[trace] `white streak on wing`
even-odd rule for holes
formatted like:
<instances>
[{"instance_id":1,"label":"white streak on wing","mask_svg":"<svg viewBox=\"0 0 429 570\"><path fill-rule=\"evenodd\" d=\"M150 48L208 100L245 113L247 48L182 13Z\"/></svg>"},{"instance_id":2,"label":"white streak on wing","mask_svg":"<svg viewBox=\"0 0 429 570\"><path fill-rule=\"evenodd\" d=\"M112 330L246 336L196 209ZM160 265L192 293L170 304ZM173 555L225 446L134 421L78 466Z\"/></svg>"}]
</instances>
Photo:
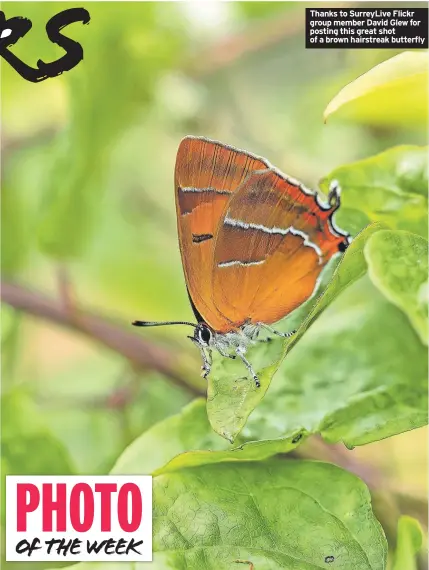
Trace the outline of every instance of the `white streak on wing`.
<instances>
[{"instance_id":1,"label":"white streak on wing","mask_svg":"<svg viewBox=\"0 0 429 570\"><path fill-rule=\"evenodd\" d=\"M249 266L260 265L264 263L265 259L257 261L250 261L244 262L246 261L235 260L224 262L219 263L217 267L228 267L236 265L245 266Z\"/></svg>"},{"instance_id":2,"label":"white streak on wing","mask_svg":"<svg viewBox=\"0 0 429 570\"><path fill-rule=\"evenodd\" d=\"M321 262L322 255L322 251L315 243L311 242L308 234L291 226L287 228L280 228L275 226L271 228L265 226L261 224L252 223L248 223L241 220L234 219L226 215L224 222L225 225L229 225L233 227L238 227L244 229L253 229L262 231L269 234L277 234L285 236L289 234L296 235L302 237L304 241L304 245L314 249L319 257L319 262Z\"/></svg>"},{"instance_id":3,"label":"white streak on wing","mask_svg":"<svg viewBox=\"0 0 429 570\"><path fill-rule=\"evenodd\" d=\"M304 246L312 247L316 252L319 257L319 262L323 261L322 260L322 252L320 248L313 242L310 241L309 235L302 231L297 229L290 225L289 229L290 233L294 235L302 237L304 241Z\"/></svg>"},{"instance_id":4,"label":"white streak on wing","mask_svg":"<svg viewBox=\"0 0 429 570\"><path fill-rule=\"evenodd\" d=\"M225 190L219 190L213 187L198 188L196 187L180 187L180 191L187 193L191 192L196 193L208 193L212 192L218 194L222 194L226 195L232 193Z\"/></svg>"}]
</instances>

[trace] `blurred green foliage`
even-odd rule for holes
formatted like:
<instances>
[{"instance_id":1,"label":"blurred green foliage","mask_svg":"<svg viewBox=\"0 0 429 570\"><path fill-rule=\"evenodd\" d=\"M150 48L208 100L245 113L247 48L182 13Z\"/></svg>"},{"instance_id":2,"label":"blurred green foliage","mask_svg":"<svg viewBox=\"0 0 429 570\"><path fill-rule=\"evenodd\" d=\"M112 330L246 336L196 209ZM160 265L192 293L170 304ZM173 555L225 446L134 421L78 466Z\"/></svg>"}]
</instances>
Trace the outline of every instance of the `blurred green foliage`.
<instances>
[{"instance_id":1,"label":"blurred green foliage","mask_svg":"<svg viewBox=\"0 0 429 570\"><path fill-rule=\"evenodd\" d=\"M193 401L194 394L151 369L137 370L122 357L73 332L4 307L2 323L2 474L139 472L156 470L155 508L163 495L166 509L178 490L201 497L200 527L213 529L217 511L225 506L224 488L234 484L245 502L237 520L228 512L222 531L255 523L258 501L274 497L263 516L260 549L250 551L251 542L241 535L227 547L213 534L211 548L184 548L170 524L182 526L186 511L156 522L156 568L234 568L234 558L251 559L258 570L299 565L270 551L273 532L282 532L277 542L288 551L288 537L318 520L325 534L316 536L312 562L324 566L318 556L329 545L344 544L340 567L355 570L363 557L350 536L362 532L365 553L374 557L372 568L384 568L385 540L372 513L366 486L346 471L328 465L263 459L280 452L299 451L307 436L320 431L325 439L359 446L427 423L427 356L426 352L427 282L427 131L418 106L403 103L413 96L426 97L420 77L418 94L406 78L388 106L380 104L390 86L379 83L366 105L364 95L323 124L323 110L344 86L397 53L386 50L304 50L304 5L291 2L137 3L90 3L90 25L72 24L66 32L84 46L84 61L68 73L35 85L24 81L9 65L2 65L2 278L41 291L59 305L64 298L58 269L83 310L96 310L127 325L133 319L192 319L177 244L173 186L174 159L179 140L187 134L202 134L260 154L305 184L326 191L332 178L341 182L343 204L334 221L355 235L373 223L357 237L341 262L331 265L316 295L281 324L286 330L301 325L291 343L275 343L256 356L261 368L268 367L266 382L258 395L252 384L236 375L235 363L217 359L209 386L209 417L216 430L237 440L233 448L210 428L202 400ZM9 3L5 5L6 18L21 14L32 19L33 29L12 50L30 65L62 56L62 51L46 39L45 24L52 15L77 3ZM388 446L370 458L375 467L386 460L382 484L387 490L410 490L417 500L425 494L425 472L410 468L405 481L399 477L400 461ZM198 369L198 356L179 327L141 333L145 339L180 354ZM397 560L414 564L414 544L406 528L397 546ZM270 492L276 480L288 514L278 518L279 494ZM302 482L303 489L285 489L284 478ZM345 514L352 512L359 529L351 532ZM340 520L326 529L328 514L325 507ZM271 386L257 408L271 377L279 366ZM314 501L316 491L323 494L319 507ZM414 453L420 457L418 433ZM308 556L306 537L301 556Z\"/></svg>"},{"instance_id":2,"label":"blurred green foliage","mask_svg":"<svg viewBox=\"0 0 429 570\"><path fill-rule=\"evenodd\" d=\"M418 553L422 546L422 530L418 522L413 518L406 516L402 516L398 522L398 541L394 561L393 570L417 570L417 563L414 555Z\"/></svg>"}]
</instances>

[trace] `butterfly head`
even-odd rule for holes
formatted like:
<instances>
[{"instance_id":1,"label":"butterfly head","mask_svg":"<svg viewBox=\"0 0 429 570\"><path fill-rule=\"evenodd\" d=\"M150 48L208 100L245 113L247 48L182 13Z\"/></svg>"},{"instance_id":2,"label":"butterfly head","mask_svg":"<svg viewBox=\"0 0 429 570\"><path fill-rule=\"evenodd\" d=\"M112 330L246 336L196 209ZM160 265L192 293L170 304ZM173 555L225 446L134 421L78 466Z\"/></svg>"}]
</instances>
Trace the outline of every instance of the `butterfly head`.
<instances>
[{"instance_id":1,"label":"butterfly head","mask_svg":"<svg viewBox=\"0 0 429 570\"><path fill-rule=\"evenodd\" d=\"M194 335L192 338L196 341L203 347L208 347L212 345L214 340L214 333L210 327L204 322L200 322L194 329Z\"/></svg>"}]
</instances>

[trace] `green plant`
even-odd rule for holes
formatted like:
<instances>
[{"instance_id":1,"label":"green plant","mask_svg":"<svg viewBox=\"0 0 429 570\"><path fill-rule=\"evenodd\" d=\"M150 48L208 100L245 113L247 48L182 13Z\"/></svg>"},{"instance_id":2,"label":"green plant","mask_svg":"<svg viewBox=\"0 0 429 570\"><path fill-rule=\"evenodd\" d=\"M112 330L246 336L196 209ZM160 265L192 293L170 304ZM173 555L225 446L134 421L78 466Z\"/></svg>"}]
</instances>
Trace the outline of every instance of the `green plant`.
<instances>
[{"instance_id":1,"label":"green plant","mask_svg":"<svg viewBox=\"0 0 429 570\"><path fill-rule=\"evenodd\" d=\"M30 87L3 65L2 98L5 138L2 198L2 297L3 303L2 474L152 473L154 477L154 561L148 568L202 570L266 569L425 570L420 559L424 536L418 523L406 513L424 520L426 505L415 496L409 500L391 483L398 470L387 446L388 469L355 459L358 452L380 448L370 445L427 424L427 148L416 145L426 142L427 100L426 53L405 53L386 60L342 89L327 107L322 121L323 106L337 88L386 57L386 50L348 50L341 63L322 50L304 58L301 37L302 7L289 3L218 3L232 11L232 43L220 44L174 4L146 3L92 5L90 27L72 27L66 31L85 46L85 62L68 74ZM178 251L172 188L172 163L179 138L187 133L202 134L260 152L310 185L321 172L330 172L319 182L323 194L335 178L342 188L342 205L334 220L355 237L345 255L330 262L313 297L278 325L285 330L298 329L294 337L254 347L250 356L263 382L258 391L238 363L216 356L208 385L198 376L199 362L179 327L139 334L130 325L132 318L190 318ZM62 51L45 38L44 23L64 6L53 2L25 5L34 28L14 49L27 61L56 59ZM103 564L80 564L76 570L110 570ZM107 317L91 314L98 307Z\"/></svg>"},{"instance_id":2,"label":"green plant","mask_svg":"<svg viewBox=\"0 0 429 570\"><path fill-rule=\"evenodd\" d=\"M319 433L328 443L342 442L350 449L427 424L427 233L427 148L394 147L376 156L337 168L322 180L321 187L325 191L332 179L338 180L342 188L343 206L337 223L353 232L354 240L342 259L331 264L314 296L281 324L287 330L297 325L298 331L293 338L254 348L251 356L263 384L258 391L250 379L244 379L234 362L216 356L209 382L207 403L208 421L204 399L197 399L177 414L152 427L126 448L111 473L153 473L154 482L154 568L233 570L239 560L248 560L257 570L284 568L296 570L331 567L352 570L385 570L388 545L385 535L372 510L370 494L365 484L347 471L326 463L307 461L285 461L280 455L296 450L309 435ZM387 79L372 71L352 84L328 106L326 117L345 103L363 105L368 92L372 103L390 87L390 73L403 98L409 91L410 76L402 61L419 63L421 54L409 54L386 61ZM407 517L400 520L397 548L392 565L395 570L415 569L415 555L421 545L421 533L416 522Z\"/></svg>"}]
</instances>

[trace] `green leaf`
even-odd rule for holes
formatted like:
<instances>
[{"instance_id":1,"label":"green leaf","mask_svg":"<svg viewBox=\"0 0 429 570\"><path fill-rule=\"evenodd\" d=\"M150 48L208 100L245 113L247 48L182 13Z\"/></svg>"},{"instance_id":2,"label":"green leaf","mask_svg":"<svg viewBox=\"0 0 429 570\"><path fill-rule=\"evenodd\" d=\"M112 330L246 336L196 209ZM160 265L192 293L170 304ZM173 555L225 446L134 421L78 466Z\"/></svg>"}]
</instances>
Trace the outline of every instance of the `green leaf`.
<instances>
[{"instance_id":1,"label":"green leaf","mask_svg":"<svg viewBox=\"0 0 429 570\"><path fill-rule=\"evenodd\" d=\"M314 305L308 316L291 339L285 340L279 337L268 343L260 343L248 351L247 358L253 365L260 379L261 387L257 389L252 378L245 376L245 370L241 363L215 355L212 370L209 376L208 387L207 410L210 422L215 431L232 442L245 424L250 414L263 398L269 386L271 379L289 350L297 343L304 333L328 305L346 288L366 272L366 264L363 254L363 247L371 235L383 227L379 224L374 224L365 229L361 234L357 236L338 265L328 286L323 294L319 297L315 295L310 304L306 304L306 312L309 306ZM279 330L293 330L293 326L288 329L289 318L275 326ZM256 435L255 439L261 439ZM292 429L289 433L296 431Z\"/></svg>"},{"instance_id":2,"label":"green leaf","mask_svg":"<svg viewBox=\"0 0 429 570\"><path fill-rule=\"evenodd\" d=\"M368 278L364 277L348 289L332 304L287 357L276 375L269 392L250 418L242 435L246 438L270 439L300 428L312 433L320 433L329 442L343 441L348 447L365 444L425 425L427 421L427 353L405 315L381 295Z\"/></svg>"},{"instance_id":3,"label":"green leaf","mask_svg":"<svg viewBox=\"0 0 429 570\"><path fill-rule=\"evenodd\" d=\"M403 231L380 231L369 240L365 248L365 255L368 265L369 276L373 282L386 297L406 314L423 342L428 345L428 299L427 295L428 263L428 241L422 237Z\"/></svg>"},{"instance_id":4,"label":"green leaf","mask_svg":"<svg viewBox=\"0 0 429 570\"><path fill-rule=\"evenodd\" d=\"M398 522L397 543L393 566L393 570L417 570L418 567L415 556L420 550L422 546L422 530L418 521L411 517L404 515L400 517Z\"/></svg>"},{"instance_id":5,"label":"green leaf","mask_svg":"<svg viewBox=\"0 0 429 570\"><path fill-rule=\"evenodd\" d=\"M154 481L154 552L166 552L162 559L167 568L182 569L231 570L236 559L251 560L257 569L270 568L284 568L288 570L307 570L327 567L332 556L336 568L355 570L381 570L385 568L386 544L383 532L371 511L369 492L364 484L354 476L332 465L316 462L275 460L248 464L204 466L158 477Z\"/></svg>"},{"instance_id":6,"label":"green leaf","mask_svg":"<svg viewBox=\"0 0 429 570\"><path fill-rule=\"evenodd\" d=\"M392 124L410 127L410 124L425 128L427 121L428 77L427 54L423 52L404 52L379 64L344 87L330 102L324 112L324 120L341 109L341 116L368 123L391 126Z\"/></svg>"},{"instance_id":7,"label":"green leaf","mask_svg":"<svg viewBox=\"0 0 429 570\"><path fill-rule=\"evenodd\" d=\"M183 409L181 413L171 417L155 425L134 441L124 452L118 460L111 472L113 474L132 474L151 473L155 475L194 466L232 461L239 461L260 460L279 453L285 453L293 449L303 441L305 434L302 430L272 441L257 441L246 443L234 448L214 433L207 419L205 399L197 399Z\"/></svg>"},{"instance_id":8,"label":"green leaf","mask_svg":"<svg viewBox=\"0 0 429 570\"><path fill-rule=\"evenodd\" d=\"M144 564L144 568L184 570L242 570L237 560L252 561L256 570L314 570L332 566L339 570L385 570L387 546L383 530L371 511L370 493L364 483L355 476L333 465L319 462L272 460L266 462L210 465L187 469L155 477L153 483L153 536L154 562ZM72 566L74 570L109 570L110 564L83 564ZM132 570L134 564L121 564L121 570Z\"/></svg>"},{"instance_id":9,"label":"green leaf","mask_svg":"<svg viewBox=\"0 0 429 570\"><path fill-rule=\"evenodd\" d=\"M342 206L337 214L336 221L341 227L349 228L350 211L361 211L367 216L361 221L365 224L367 219L373 222L379 221L384 223L392 229L399 229L411 231L427 237L428 229L428 203L427 199L428 173L428 147L406 146L399 146L388 150L378 155L353 163L341 166L333 171L321 181L321 187L324 192L328 191L330 183L334 180L338 181L342 191Z\"/></svg>"},{"instance_id":10,"label":"green leaf","mask_svg":"<svg viewBox=\"0 0 429 570\"><path fill-rule=\"evenodd\" d=\"M328 442L342 441L349 447L365 444L425 425L427 421L427 354L403 313L383 297L366 277L356 281L365 271L365 243L378 233L377 226L368 228L350 247L351 256L337 267L329 288L318 299L297 333L297 339L307 330L305 337L287 357L278 372L267 395L251 416L241 435L238 447L228 446L214 435L207 420L202 399L193 402L179 415L168 419L155 426L130 445L114 468L113 473L162 473L190 466L219 462L266 458L277 453L286 453L301 443L310 433L321 433ZM309 325L327 308L325 312L309 331ZM335 294L338 300L327 307ZM294 338L285 349L290 350Z\"/></svg>"},{"instance_id":11,"label":"green leaf","mask_svg":"<svg viewBox=\"0 0 429 570\"><path fill-rule=\"evenodd\" d=\"M245 424L250 414L266 394L272 378L280 363L284 341L280 337L258 346L250 348L246 357L252 364L258 376L260 383L260 388L256 387L255 382L247 373L242 363L225 358L217 354L213 354L213 365L208 379L207 396L207 411L210 423L214 430L220 435L232 443Z\"/></svg>"},{"instance_id":12,"label":"green leaf","mask_svg":"<svg viewBox=\"0 0 429 570\"><path fill-rule=\"evenodd\" d=\"M297 333L286 342L284 356L292 349L307 330L328 306L334 301L336 297L350 285L359 279L366 273L367 267L364 255L364 248L369 239L383 228L382 224L376 223L368 226L353 240L336 270L327 288L320 296L306 318L297 331Z\"/></svg>"}]
</instances>

